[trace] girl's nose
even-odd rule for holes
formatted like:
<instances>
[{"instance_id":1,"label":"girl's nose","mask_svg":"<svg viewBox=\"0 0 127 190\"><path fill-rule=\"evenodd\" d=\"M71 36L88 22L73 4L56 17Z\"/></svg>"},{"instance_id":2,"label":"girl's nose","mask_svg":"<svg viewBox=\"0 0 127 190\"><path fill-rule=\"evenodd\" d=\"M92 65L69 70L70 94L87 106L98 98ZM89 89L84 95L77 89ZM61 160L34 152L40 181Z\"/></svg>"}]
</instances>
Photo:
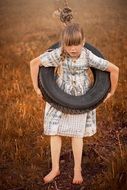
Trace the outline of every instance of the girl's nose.
<instances>
[{"instance_id":1,"label":"girl's nose","mask_svg":"<svg viewBox=\"0 0 127 190\"><path fill-rule=\"evenodd\" d=\"M75 46L71 46L71 51L76 51L76 50Z\"/></svg>"}]
</instances>

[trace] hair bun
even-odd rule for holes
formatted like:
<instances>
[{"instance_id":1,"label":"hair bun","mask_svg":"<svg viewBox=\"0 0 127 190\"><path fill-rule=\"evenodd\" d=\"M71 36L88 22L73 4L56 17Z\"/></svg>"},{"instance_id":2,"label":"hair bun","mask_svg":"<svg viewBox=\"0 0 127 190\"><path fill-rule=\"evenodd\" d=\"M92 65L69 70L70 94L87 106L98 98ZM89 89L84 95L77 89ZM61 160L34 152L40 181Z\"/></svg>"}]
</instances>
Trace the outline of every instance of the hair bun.
<instances>
[{"instance_id":1,"label":"hair bun","mask_svg":"<svg viewBox=\"0 0 127 190\"><path fill-rule=\"evenodd\" d=\"M73 18L72 11L72 9L68 7L64 7L66 8L63 8L63 10L61 10L60 14L60 18L61 22L66 23L64 24L70 23Z\"/></svg>"}]
</instances>

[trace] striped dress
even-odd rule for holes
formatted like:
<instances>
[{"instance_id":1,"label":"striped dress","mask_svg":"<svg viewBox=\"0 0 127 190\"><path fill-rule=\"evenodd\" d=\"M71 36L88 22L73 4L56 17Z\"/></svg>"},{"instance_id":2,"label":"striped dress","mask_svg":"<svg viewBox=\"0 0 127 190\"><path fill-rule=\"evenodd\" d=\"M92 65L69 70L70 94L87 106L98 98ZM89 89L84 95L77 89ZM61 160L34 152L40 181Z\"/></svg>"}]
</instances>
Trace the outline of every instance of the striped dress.
<instances>
[{"instance_id":1,"label":"striped dress","mask_svg":"<svg viewBox=\"0 0 127 190\"><path fill-rule=\"evenodd\" d=\"M40 55L39 57L41 64L40 66L51 67L51 66L59 68L59 74L56 81L58 85L62 90L71 95L76 95L74 96L82 95L86 93L90 87L90 81L88 76L87 71L89 67L93 67L99 69L103 71L107 69L108 65L108 61L101 58L95 55L89 50L83 47L81 51L81 53L78 59L74 62L71 57L69 57L65 58L64 62L60 62L61 47L50 52L46 52ZM81 137L91 136L95 134L97 129L96 122L96 109L94 109L86 113L80 114L67 114L60 111L56 109L47 102L46 103L45 107L44 120L44 135L56 135L74 137L78 137L83 138Z\"/></svg>"}]
</instances>

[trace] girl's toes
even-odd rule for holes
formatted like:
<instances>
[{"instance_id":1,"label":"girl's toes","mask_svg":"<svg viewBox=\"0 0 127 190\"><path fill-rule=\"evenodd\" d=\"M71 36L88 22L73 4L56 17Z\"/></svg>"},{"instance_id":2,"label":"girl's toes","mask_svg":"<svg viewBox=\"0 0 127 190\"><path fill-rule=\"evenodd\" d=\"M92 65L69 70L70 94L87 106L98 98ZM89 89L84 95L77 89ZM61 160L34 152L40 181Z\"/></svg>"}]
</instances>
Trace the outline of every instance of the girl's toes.
<instances>
[{"instance_id":1,"label":"girl's toes","mask_svg":"<svg viewBox=\"0 0 127 190\"><path fill-rule=\"evenodd\" d=\"M81 184L83 181L83 179L73 179L73 184Z\"/></svg>"},{"instance_id":2,"label":"girl's toes","mask_svg":"<svg viewBox=\"0 0 127 190\"><path fill-rule=\"evenodd\" d=\"M51 170L53 171L49 172L49 174L44 177L43 180L46 184L47 183L52 182L55 177L59 175L60 175L60 171L56 171L58 172Z\"/></svg>"},{"instance_id":3,"label":"girl's toes","mask_svg":"<svg viewBox=\"0 0 127 190\"><path fill-rule=\"evenodd\" d=\"M83 181L83 179L81 175L79 178L75 178L75 176L72 183L75 184L81 184Z\"/></svg>"}]
</instances>

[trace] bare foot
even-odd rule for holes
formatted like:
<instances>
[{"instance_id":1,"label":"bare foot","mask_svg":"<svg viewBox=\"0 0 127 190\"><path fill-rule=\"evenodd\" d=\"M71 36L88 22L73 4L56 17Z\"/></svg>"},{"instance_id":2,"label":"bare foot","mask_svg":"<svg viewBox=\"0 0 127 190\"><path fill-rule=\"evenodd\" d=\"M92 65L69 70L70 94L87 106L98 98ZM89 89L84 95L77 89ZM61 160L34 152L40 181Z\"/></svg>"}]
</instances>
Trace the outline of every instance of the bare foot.
<instances>
[{"instance_id":1,"label":"bare foot","mask_svg":"<svg viewBox=\"0 0 127 190\"><path fill-rule=\"evenodd\" d=\"M43 179L45 183L49 183L49 182L53 181L53 180L56 176L60 175L60 171L58 170L51 170L48 175L46 175Z\"/></svg>"},{"instance_id":2,"label":"bare foot","mask_svg":"<svg viewBox=\"0 0 127 190\"><path fill-rule=\"evenodd\" d=\"M74 170L74 173L73 184L81 184L83 182L83 178L81 172L81 170Z\"/></svg>"}]
</instances>

